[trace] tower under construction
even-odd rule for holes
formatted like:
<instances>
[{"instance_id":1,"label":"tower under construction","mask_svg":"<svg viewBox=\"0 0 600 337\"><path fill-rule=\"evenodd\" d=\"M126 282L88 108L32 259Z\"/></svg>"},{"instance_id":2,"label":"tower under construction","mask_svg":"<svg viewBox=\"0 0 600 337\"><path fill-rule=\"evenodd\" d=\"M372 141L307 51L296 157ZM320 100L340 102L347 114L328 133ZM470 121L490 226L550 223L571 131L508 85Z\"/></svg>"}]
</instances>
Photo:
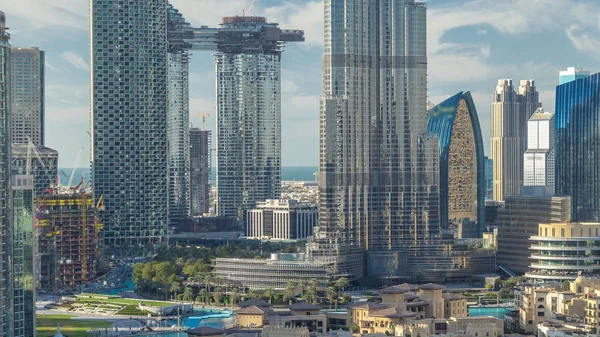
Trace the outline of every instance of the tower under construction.
<instances>
[{"instance_id":1,"label":"tower under construction","mask_svg":"<svg viewBox=\"0 0 600 337\"><path fill-rule=\"evenodd\" d=\"M84 189L80 190L76 188L66 193L54 190L38 197L36 204L36 224L39 234L39 287L45 290L72 288L94 279L97 275L99 270L98 262L100 236L102 228L98 218L97 209L102 207L94 205L92 194ZM98 204L102 206L102 196Z\"/></svg>"}]
</instances>

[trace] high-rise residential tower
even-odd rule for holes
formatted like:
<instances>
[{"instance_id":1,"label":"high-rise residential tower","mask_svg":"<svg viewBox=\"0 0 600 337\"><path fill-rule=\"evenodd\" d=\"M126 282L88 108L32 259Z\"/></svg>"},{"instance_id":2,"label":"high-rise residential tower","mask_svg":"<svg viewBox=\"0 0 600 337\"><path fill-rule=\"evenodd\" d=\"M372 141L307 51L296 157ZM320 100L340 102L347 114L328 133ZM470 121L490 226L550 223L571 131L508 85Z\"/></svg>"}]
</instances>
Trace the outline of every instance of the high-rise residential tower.
<instances>
[{"instance_id":1,"label":"high-rise residential tower","mask_svg":"<svg viewBox=\"0 0 600 337\"><path fill-rule=\"evenodd\" d=\"M542 189L544 194L554 195L554 188L555 174L554 170L555 162L555 124L554 113L550 112L546 112L540 108L529 118L528 125L527 150L524 154L524 180L523 193L531 194L535 194L534 189Z\"/></svg>"},{"instance_id":2,"label":"high-rise residential tower","mask_svg":"<svg viewBox=\"0 0 600 337\"><path fill-rule=\"evenodd\" d=\"M181 13L169 3L168 7L167 28L168 47L167 62L167 143L168 165L168 215L170 227L180 225L190 214L190 154L189 150L190 146L188 133L189 127L189 58L188 45L182 40L187 35L192 34L191 26L185 20Z\"/></svg>"},{"instance_id":3,"label":"high-rise residential tower","mask_svg":"<svg viewBox=\"0 0 600 337\"><path fill-rule=\"evenodd\" d=\"M29 48L13 46L11 53L11 69L12 73L11 84L12 107L11 124L11 139L12 143L21 144L27 144L30 140L35 145L44 145L44 88L45 76L44 72L45 62L45 52L36 47Z\"/></svg>"},{"instance_id":4,"label":"high-rise residential tower","mask_svg":"<svg viewBox=\"0 0 600 337\"><path fill-rule=\"evenodd\" d=\"M279 199L281 174L281 59L284 42L297 42L304 41L303 31L280 29L276 23L268 23L264 17L248 16L224 17L220 28L215 29L203 27L195 30L194 49L215 50L217 83L217 118L216 143L217 159L216 167L217 185L217 214L241 220L245 211L254 207L256 202L268 199Z\"/></svg>"},{"instance_id":5,"label":"high-rise residential tower","mask_svg":"<svg viewBox=\"0 0 600 337\"><path fill-rule=\"evenodd\" d=\"M533 112L540 106L539 97L533 80L522 80L516 92L511 79L498 80L491 108L491 158L493 162L494 189L493 194L493 200L502 201L506 195L515 195L520 194L523 183L523 157L527 144L527 121Z\"/></svg>"},{"instance_id":6,"label":"high-rise residential tower","mask_svg":"<svg viewBox=\"0 0 600 337\"><path fill-rule=\"evenodd\" d=\"M190 144L190 185L191 207L191 216L200 216L210 211L210 170L211 154L210 150L211 136L211 132L206 130L201 130L197 128L192 128L189 130Z\"/></svg>"},{"instance_id":7,"label":"high-rise residential tower","mask_svg":"<svg viewBox=\"0 0 600 337\"><path fill-rule=\"evenodd\" d=\"M559 85L560 85L589 76L591 72L581 69L583 68L577 67L568 67L566 71L560 71L559 74Z\"/></svg>"},{"instance_id":8,"label":"high-rise residential tower","mask_svg":"<svg viewBox=\"0 0 600 337\"><path fill-rule=\"evenodd\" d=\"M10 141L11 81L10 83L11 75L10 60L11 50L9 42L10 36L5 25L6 21L4 12L0 11L0 125L2 129L0 131L0 230L3 234L0 238L0 270L4 277L0 278L0 336L12 336L13 303L12 268L9 263L12 253L12 236L10 185L11 174L10 165L10 154L11 146Z\"/></svg>"},{"instance_id":9,"label":"high-rise residential tower","mask_svg":"<svg viewBox=\"0 0 600 337\"><path fill-rule=\"evenodd\" d=\"M34 179L32 175L12 175L11 197L13 204L12 211L13 229L13 272L11 277L14 281L13 291L14 295L14 303L13 324L15 337L27 337L35 335L36 293L38 274L35 270L37 259L37 238L34 225Z\"/></svg>"},{"instance_id":10,"label":"high-rise residential tower","mask_svg":"<svg viewBox=\"0 0 600 337\"><path fill-rule=\"evenodd\" d=\"M476 229L471 237L480 237L485 230L485 217L484 212L486 188L484 147L478 115L470 92L460 92L429 110L428 123L428 133L437 136L439 140L440 166L440 218L443 225L450 224L454 227L460 227L467 222L477 223Z\"/></svg>"},{"instance_id":11,"label":"high-rise residential tower","mask_svg":"<svg viewBox=\"0 0 600 337\"><path fill-rule=\"evenodd\" d=\"M120 254L144 254L154 246L164 241L167 233L168 176L167 143L167 71L168 63L167 22L167 0L119 1L90 0L91 66L92 180L95 201L105 203L99 215L104 227L104 242L109 247L119 247L108 251Z\"/></svg>"},{"instance_id":12,"label":"high-rise residential tower","mask_svg":"<svg viewBox=\"0 0 600 337\"><path fill-rule=\"evenodd\" d=\"M425 270L436 261L427 252L440 251L436 244L439 228L438 159L437 138L426 135L427 116L426 4L407 0L339 1L325 0L325 46L320 128L320 198L319 227L309 248L312 258L332 261L340 273L359 278L365 274L364 258L360 258L360 251L367 251L369 275L387 277L410 276Z\"/></svg>"},{"instance_id":13,"label":"high-rise residential tower","mask_svg":"<svg viewBox=\"0 0 600 337\"><path fill-rule=\"evenodd\" d=\"M600 222L600 160L600 148L598 144L600 140L600 112L598 108L600 104L600 73L598 73L557 86L556 93L556 143L555 186L557 194L571 195L572 199L572 213L573 221L581 221Z\"/></svg>"}]
</instances>

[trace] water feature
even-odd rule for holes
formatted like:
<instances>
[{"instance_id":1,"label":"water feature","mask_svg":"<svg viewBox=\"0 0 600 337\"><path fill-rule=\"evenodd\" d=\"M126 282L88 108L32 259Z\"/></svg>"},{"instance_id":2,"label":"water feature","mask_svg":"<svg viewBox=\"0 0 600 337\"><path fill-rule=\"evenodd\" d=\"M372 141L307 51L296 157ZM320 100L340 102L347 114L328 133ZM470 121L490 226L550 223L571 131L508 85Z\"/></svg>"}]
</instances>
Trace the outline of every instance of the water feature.
<instances>
[{"instance_id":1,"label":"water feature","mask_svg":"<svg viewBox=\"0 0 600 337\"><path fill-rule=\"evenodd\" d=\"M132 291L135 290L135 283L131 280L127 280L123 283L123 287L109 290L110 291L100 292L100 294L109 295L120 295L122 291L124 292L128 291Z\"/></svg>"},{"instance_id":2,"label":"water feature","mask_svg":"<svg viewBox=\"0 0 600 337\"><path fill-rule=\"evenodd\" d=\"M197 313L190 316L186 317L181 320L181 325L192 329L201 326L207 326L220 329L232 324L235 322L235 319L232 312L228 310L214 310L208 311L200 309L196 309ZM176 325L178 321L174 320L169 320L169 325Z\"/></svg>"},{"instance_id":3,"label":"water feature","mask_svg":"<svg viewBox=\"0 0 600 337\"><path fill-rule=\"evenodd\" d=\"M491 316L504 320L504 317L506 310L511 308L503 307L469 307L468 310L468 316L474 317L483 316Z\"/></svg>"}]
</instances>

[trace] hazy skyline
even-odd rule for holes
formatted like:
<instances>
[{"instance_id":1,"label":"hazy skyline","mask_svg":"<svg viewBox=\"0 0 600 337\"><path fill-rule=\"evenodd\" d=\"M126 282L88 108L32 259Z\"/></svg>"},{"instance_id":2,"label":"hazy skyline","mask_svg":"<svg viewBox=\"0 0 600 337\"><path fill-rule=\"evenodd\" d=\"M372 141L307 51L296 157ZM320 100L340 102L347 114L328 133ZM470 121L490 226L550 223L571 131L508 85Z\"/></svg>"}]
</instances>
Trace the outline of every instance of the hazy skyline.
<instances>
[{"instance_id":1,"label":"hazy skyline","mask_svg":"<svg viewBox=\"0 0 600 337\"><path fill-rule=\"evenodd\" d=\"M479 114L486 153L489 157L490 102L498 78L535 79L545 111L554 111L554 90L558 82L558 71L577 64L594 73L600 71L600 27L597 14L600 10L600 2L592 0L509 0L493 3L488 0L428 0L428 83L430 101L438 103L462 90L471 91ZM0 7L6 14L12 46L36 46L46 51L46 145L60 151L60 167L72 167L81 145L87 149L77 166L88 167L89 149L89 65L88 2L81 0L23 0L3 3ZM282 157L284 166L318 166L318 125L321 82L323 31L323 2L311 0L259 0L249 14L264 16L271 22L279 22L282 27L292 27L305 30L306 44L287 45L282 62ZM199 126L201 117L193 115L203 112L212 113L206 123L207 129L214 129L215 81L213 56L196 52L192 57L190 68L190 121ZM239 15L253 2L249 0L171 0L194 26L206 25L216 26L223 16Z\"/></svg>"}]
</instances>

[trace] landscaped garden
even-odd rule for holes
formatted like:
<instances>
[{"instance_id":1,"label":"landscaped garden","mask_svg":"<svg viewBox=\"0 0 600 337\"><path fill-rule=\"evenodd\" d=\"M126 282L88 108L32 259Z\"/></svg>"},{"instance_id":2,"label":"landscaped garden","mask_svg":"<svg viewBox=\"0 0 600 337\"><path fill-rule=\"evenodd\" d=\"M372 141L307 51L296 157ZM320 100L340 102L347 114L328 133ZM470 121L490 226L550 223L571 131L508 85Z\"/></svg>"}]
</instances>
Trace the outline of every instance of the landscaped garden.
<instances>
[{"instance_id":1,"label":"landscaped garden","mask_svg":"<svg viewBox=\"0 0 600 337\"><path fill-rule=\"evenodd\" d=\"M73 320L73 315L38 315L36 319L36 326L37 336L42 337L51 337L55 335L57 330L57 326L60 325L62 334L67 337L86 337L88 329L97 328L105 328L111 326L112 323L108 321L94 320L90 321L80 320Z\"/></svg>"}]
</instances>

